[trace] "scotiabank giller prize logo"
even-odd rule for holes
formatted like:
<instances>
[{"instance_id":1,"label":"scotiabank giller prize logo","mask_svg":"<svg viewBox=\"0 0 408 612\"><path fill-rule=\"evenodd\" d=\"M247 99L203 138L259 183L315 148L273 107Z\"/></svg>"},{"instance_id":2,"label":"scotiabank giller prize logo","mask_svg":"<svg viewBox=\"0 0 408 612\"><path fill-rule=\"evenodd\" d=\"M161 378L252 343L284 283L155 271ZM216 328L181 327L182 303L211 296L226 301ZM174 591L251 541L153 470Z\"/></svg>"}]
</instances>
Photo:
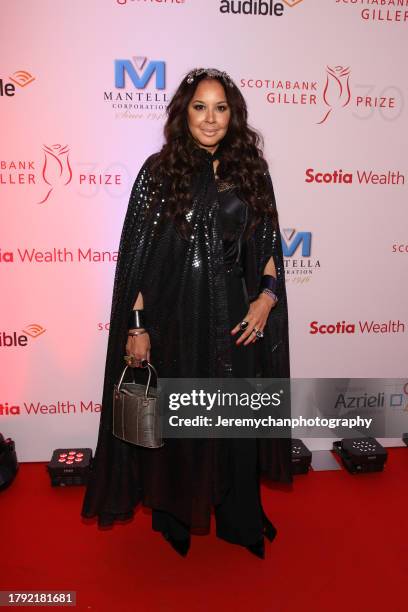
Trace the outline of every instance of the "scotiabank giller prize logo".
<instances>
[{"instance_id":1,"label":"scotiabank giller prize logo","mask_svg":"<svg viewBox=\"0 0 408 612\"><path fill-rule=\"evenodd\" d=\"M68 146L63 146L59 144L54 144L56 145L48 146L44 145L43 149L45 156L42 171L42 177L45 183L50 186L45 198L38 203L44 203L50 195L53 189L55 184L59 184L66 185L72 181L72 170L69 161L69 151Z\"/></svg>"},{"instance_id":2,"label":"scotiabank giller prize logo","mask_svg":"<svg viewBox=\"0 0 408 612\"><path fill-rule=\"evenodd\" d=\"M408 0L333 0L339 9L354 11L363 21L372 21L389 24L391 23L406 24L408 21Z\"/></svg>"},{"instance_id":3,"label":"scotiabank giller prize logo","mask_svg":"<svg viewBox=\"0 0 408 612\"><path fill-rule=\"evenodd\" d=\"M316 123L321 125L334 120L340 113L349 112L355 119L366 120L376 114L386 121L393 121L398 119L402 112L404 104L404 97L402 89L394 85L387 86L378 91L378 86L371 84L351 84L351 68L340 65L326 67L326 74L321 81L302 78L296 80L280 78L276 79L258 77L240 78L241 89L258 90L264 92L266 103L277 106L282 105L294 107L298 110L307 106L318 108L319 115L316 119Z\"/></svg>"},{"instance_id":4,"label":"scotiabank giller prize logo","mask_svg":"<svg viewBox=\"0 0 408 612\"><path fill-rule=\"evenodd\" d=\"M70 150L68 145L56 143L51 145L43 144L43 161L22 159L0 159L0 186L11 186L16 187L30 185L38 186L36 203L43 205L58 201L58 195L63 194L68 187L76 186L75 195L81 197L89 199L98 196L101 192L108 197L120 198L128 194L128 184L132 179L134 171L128 169L122 162L111 162L106 167L100 168L100 164L93 162L84 162L76 163L74 172L70 158Z\"/></svg>"},{"instance_id":5,"label":"scotiabank giller prize logo","mask_svg":"<svg viewBox=\"0 0 408 612\"><path fill-rule=\"evenodd\" d=\"M322 119L322 120L317 123L323 123L334 109L341 108L348 105L351 97L349 81L350 69L337 66L333 68L327 67L326 81L323 92L323 101L329 108Z\"/></svg>"},{"instance_id":6,"label":"scotiabank giller prize logo","mask_svg":"<svg viewBox=\"0 0 408 612\"><path fill-rule=\"evenodd\" d=\"M167 104L166 79L166 66L163 60L149 60L145 57L135 56L130 59L114 59L114 84L115 90L104 91L104 100L110 104L111 108L115 110L115 119L144 119L159 120L164 117Z\"/></svg>"}]
</instances>

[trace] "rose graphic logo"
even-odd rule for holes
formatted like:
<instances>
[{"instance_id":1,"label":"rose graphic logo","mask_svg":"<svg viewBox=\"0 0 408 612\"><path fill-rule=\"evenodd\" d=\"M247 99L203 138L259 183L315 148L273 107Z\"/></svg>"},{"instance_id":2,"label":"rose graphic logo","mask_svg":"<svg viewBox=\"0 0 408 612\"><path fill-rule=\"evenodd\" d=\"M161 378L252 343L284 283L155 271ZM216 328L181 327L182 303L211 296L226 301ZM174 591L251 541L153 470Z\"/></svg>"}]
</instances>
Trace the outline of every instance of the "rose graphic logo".
<instances>
[{"instance_id":1,"label":"rose graphic logo","mask_svg":"<svg viewBox=\"0 0 408 612\"><path fill-rule=\"evenodd\" d=\"M44 145L43 148L45 155L42 176L45 182L51 187L45 197L40 203L44 203L49 197L55 186L62 184L65 186L72 180L72 171L69 161L68 154L69 150L67 146L63 146L59 144L55 144L51 146Z\"/></svg>"},{"instance_id":2,"label":"rose graphic logo","mask_svg":"<svg viewBox=\"0 0 408 612\"><path fill-rule=\"evenodd\" d=\"M323 93L323 99L326 105L330 107L322 120L317 123L321 124L326 121L332 110L346 106L349 102L351 97L349 83L349 79L350 71L349 67L345 68L341 66L337 66L333 68L327 66L327 75L326 82Z\"/></svg>"}]
</instances>

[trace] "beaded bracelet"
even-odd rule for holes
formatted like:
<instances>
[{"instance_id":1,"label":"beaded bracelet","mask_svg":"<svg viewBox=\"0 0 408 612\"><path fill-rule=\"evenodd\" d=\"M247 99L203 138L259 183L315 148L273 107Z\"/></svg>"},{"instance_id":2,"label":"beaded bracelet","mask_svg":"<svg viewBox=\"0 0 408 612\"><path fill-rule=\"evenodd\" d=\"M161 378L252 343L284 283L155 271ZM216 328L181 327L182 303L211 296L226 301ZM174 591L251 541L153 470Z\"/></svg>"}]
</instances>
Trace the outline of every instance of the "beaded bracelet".
<instances>
[{"instance_id":1,"label":"beaded bracelet","mask_svg":"<svg viewBox=\"0 0 408 612\"><path fill-rule=\"evenodd\" d=\"M269 289L268 288L264 288L261 292L262 293L264 293L271 297L272 297L275 302L275 304L278 300L278 299L275 293Z\"/></svg>"},{"instance_id":2,"label":"beaded bracelet","mask_svg":"<svg viewBox=\"0 0 408 612\"><path fill-rule=\"evenodd\" d=\"M261 280L261 293L265 293L271 297L276 303L278 300L277 295L276 297L277 278L272 275L264 274Z\"/></svg>"}]
</instances>

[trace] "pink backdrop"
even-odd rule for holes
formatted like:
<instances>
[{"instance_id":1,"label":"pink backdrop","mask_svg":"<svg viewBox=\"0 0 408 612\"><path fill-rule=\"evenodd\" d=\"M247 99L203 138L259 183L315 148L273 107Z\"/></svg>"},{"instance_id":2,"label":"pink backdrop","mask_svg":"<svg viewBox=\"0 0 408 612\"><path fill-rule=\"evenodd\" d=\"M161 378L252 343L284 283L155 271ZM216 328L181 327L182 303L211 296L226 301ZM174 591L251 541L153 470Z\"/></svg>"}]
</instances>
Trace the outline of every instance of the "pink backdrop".
<instances>
[{"instance_id":1,"label":"pink backdrop","mask_svg":"<svg viewBox=\"0 0 408 612\"><path fill-rule=\"evenodd\" d=\"M293 377L403 377L407 375L407 265L408 261L406 131L408 1L289 0L278 2L203 0L94 0L67 3L43 0L1 3L2 43L0 84L1 128L0 168L1 218L0 268L2 292L0 336L1 383L0 432L15 439L20 460L47 460L56 446L94 446L97 433L116 249L132 183L145 157L160 147L165 106L185 72L197 66L213 66L227 71L241 88L248 104L251 124L264 134L266 154L274 182L286 255L292 370ZM115 77L115 61L118 75L124 74L124 88Z\"/></svg>"}]
</instances>

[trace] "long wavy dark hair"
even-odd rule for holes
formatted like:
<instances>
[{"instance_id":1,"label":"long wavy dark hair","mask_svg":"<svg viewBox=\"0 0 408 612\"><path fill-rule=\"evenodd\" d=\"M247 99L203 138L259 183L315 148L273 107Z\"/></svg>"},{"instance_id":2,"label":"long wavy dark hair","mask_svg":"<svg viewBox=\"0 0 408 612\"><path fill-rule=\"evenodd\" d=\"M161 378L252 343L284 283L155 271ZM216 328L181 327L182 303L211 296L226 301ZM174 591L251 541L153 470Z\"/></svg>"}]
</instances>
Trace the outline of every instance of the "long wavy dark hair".
<instances>
[{"instance_id":1,"label":"long wavy dark hair","mask_svg":"<svg viewBox=\"0 0 408 612\"><path fill-rule=\"evenodd\" d=\"M187 240L191 231L185 215L191 207L192 193L192 180L200 164L200 158L197 152L198 147L191 134L188 125L188 105L199 83L204 79L215 78L222 84L231 113L227 132L219 145L219 162L217 173L220 179L233 183L250 207L250 223L245 235L249 236L265 214L270 215L275 226L277 218L276 208L271 206L271 191L267 176L268 166L263 156L263 137L259 132L248 125L248 114L246 102L237 86L228 77L228 86L222 76L210 76L205 72L194 78L190 84L185 76L166 109L168 117L164 127L165 143L160 152L155 155L151 163L151 174L155 183L167 185L166 206L163 210L165 217L173 219L179 234Z\"/></svg>"}]
</instances>

